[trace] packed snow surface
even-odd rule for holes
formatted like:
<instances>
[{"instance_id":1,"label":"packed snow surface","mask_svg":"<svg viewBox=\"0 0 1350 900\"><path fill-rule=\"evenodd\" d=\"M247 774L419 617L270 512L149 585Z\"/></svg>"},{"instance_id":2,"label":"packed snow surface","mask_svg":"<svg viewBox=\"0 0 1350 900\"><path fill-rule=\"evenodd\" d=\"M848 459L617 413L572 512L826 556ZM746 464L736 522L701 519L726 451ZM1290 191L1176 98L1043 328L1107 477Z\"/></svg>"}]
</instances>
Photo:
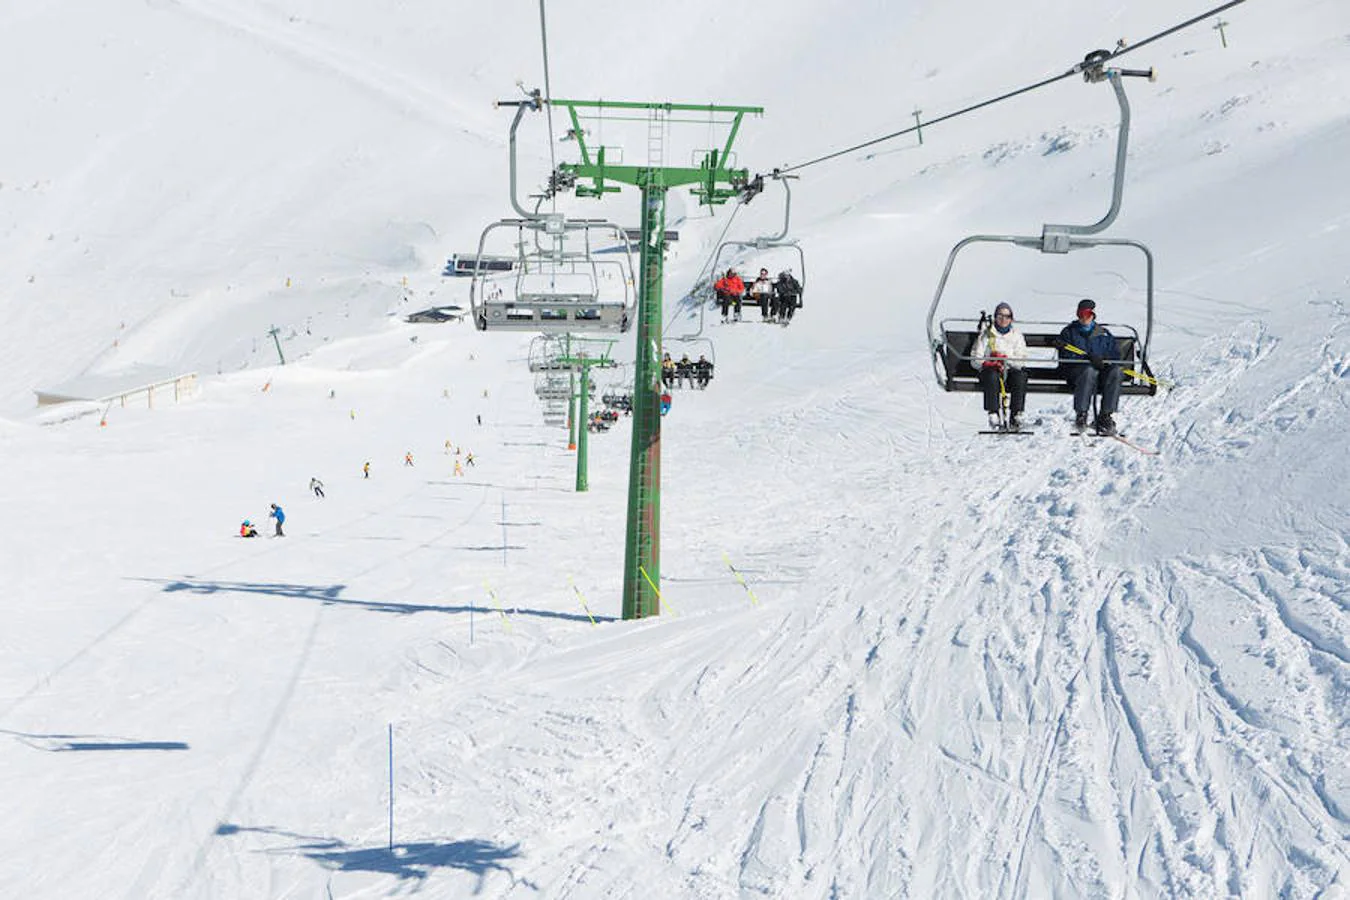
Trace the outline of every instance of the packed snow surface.
<instances>
[{"instance_id":1,"label":"packed snow surface","mask_svg":"<svg viewBox=\"0 0 1350 900\"><path fill-rule=\"evenodd\" d=\"M1070 437L1067 395L1031 396L1032 435L986 438L979 396L937 386L924 327L948 250L967 234L1039 234L1043 223L1095 223L1109 206L1119 113L1110 86L1073 79L795 171L789 228L806 258L804 306L790 325L727 323L696 299L721 242L776 234L785 222L780 181L749 204L703 208L683 189L668 197L664 349L716 358L708 390L680 389L661 424L660 617L620 619L632 419L589 437L586 493L564 428L545 423L528 364L531 335L404 322L416 309L468 304L467 280L441 276L448 256L473 251L486 224L510 216L507 101L544 84L539 4L344 0L9 0L0 13L0 322L0 497L6 517L0 554L0 896L21 898L737 898L1350 897L1350 409L1350 181L1350 6L1341 0L1244 3L1119 59L1158 77L1125 79L1133 115L1123 209L1106 234L1146 242L1158 264L1149 361L1165 390L1124 400L1117 421L1132 443ZM736 164L757 173L805 163L1067 70L1092 49L1139 42L1205 9L1152 0L825 4L796 0L664 4L547 4L549 87L552 97L764 106L736 135ZM937 316L975 316L1006 299L1023 322L1067 323L1079 297L1092 296L1108 325L1148 329L1144 259L1126 247L1056 256L985 245L960 256ZM642 165L651 146L673 167L726 140L726 124L694 113L657 130L615 116L584 121L586 138ZM519 134L521 203L578 150L560 107L524 116ZM98 388L148 370L196 377L195 389L97 403ZM599 203L564 195L559 211L638 225L639 195L629 187ZM744 271L801 265L794 251L742 249L724 258ZM37 409L34 391L85 384L90 400ZM632 387L628 364L596 373L597 395ZM616 361L633 360L633 331L612 346ZM272 502L286 510L285 537L273 537Z\"/></svg>"}]
</instances>

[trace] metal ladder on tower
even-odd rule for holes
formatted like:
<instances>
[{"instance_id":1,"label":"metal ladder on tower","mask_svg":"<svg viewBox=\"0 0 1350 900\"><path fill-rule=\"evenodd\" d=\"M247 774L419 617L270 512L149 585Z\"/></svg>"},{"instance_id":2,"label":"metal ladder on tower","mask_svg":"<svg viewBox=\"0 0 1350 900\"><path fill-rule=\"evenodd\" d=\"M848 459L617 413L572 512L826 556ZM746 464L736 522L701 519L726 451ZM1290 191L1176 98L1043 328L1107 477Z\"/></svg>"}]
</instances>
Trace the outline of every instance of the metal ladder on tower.
<instances>
[{"instance_id":1,"label":"metal ladder on tower","mask_svg":"<svg viewBox=\"0 0 1350 900\"><path fill-rule=\"evenodd\" d=\"M669 124L668 119L669 111L662 107L654 107L649 111L647 141L647 164L651 169L660 170L664 165L665 134Z\"/></svg>"}]
</instances>

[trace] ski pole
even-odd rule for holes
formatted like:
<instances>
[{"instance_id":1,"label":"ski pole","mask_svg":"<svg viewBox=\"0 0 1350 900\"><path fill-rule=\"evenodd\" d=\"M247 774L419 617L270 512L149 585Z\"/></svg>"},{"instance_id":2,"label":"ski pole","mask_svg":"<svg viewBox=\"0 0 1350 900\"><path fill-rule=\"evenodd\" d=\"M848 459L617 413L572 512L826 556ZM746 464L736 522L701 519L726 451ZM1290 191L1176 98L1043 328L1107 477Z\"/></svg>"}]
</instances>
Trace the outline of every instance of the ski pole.
<instances>
[{"instance_id":1,"label":"ski pole","mask_svg":"<svg viewBox=\"0 0 1350 900\"><path fill-rule=\"evenodd\" d=\"M1156 378L1148 374L1139 372L1133 369L1122 366L1122 372L1129 376L1157 386L1161 386L1169 388L1175 386L1170 382ZM1061 346L1065 349L1084 357L1089 355L1087 352L1067 342L1063 342Z\"/></svg>"}]
</instances>

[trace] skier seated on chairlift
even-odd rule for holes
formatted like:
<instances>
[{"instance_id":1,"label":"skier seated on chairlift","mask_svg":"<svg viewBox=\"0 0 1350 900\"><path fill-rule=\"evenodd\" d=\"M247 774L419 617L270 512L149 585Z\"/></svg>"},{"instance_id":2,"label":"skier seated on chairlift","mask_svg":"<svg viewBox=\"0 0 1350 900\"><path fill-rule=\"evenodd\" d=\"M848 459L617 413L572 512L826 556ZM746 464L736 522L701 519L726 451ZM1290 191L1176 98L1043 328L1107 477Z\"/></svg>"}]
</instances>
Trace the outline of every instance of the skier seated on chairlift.
<instances>
[{"instance_id":1,"label":"skier seated on chairlift","mask_svg":"<svg viewBox=\"0 0 1350 900\"><path fill-rule=\"evenodd\" d=\"M771 318L773 310L773 283L766 268L761 268L758 276L750 288L750 294L760 306L762 321L767 321Z\"/></svg>"},{"instance_id":2,"label":"skier seated on chairlift","mask_svg":"<svg viewBox=\"0 0 1350 900\"><path fill-rule=\"evenodd\" d=\"M667 388L673 387L676 376L676 366L668 352L663 355L661 367L662 372L661 377L663 385Z\"/></svg>"},{"instance_id":3,"label":"skier seated on chairlift","mask_svg":"<svg viewBox=\"0 0 1350 900\"><path fill-rule=\"evenodd\" d=\"M742 301L745 293L745 284L733 268L729 268L724 277L718 280L714 285L714 290L721 307L722 323L728 322L728 313L734 303L735 319L738 322L741 318Z\"/></svg>"},{"instance_id":4,"label":"skier seated on chairlift","mask_svg":"<svg viewBox=\"0 0 1350 900\"><path fill-rule=\"evenodd\" d=\"M1090 407L1095 394L1101 393L1099 412L1093 425L1098 434L1111 435L1117 432L1113 417L1118 405L1122 383L1122 367L1113 363L1119 361L1115 337L1096 321L1094 300L1086 298L1078 302L1075 321L1063 327L1058 340L1061 373L1073 388L1076 430L1082 431L1087 427Z\"/></svg>"},{"instance_id":5,"label":"skier seated on chairlift","mask_svg":"<svg viewBox=\"0 0 1350 900\"><path fill-rule=\"evenodd\" d=\"M712 378L713 372L713 364L705 358L702 354L694 365L695 376L697 380L697 384L700 389L705 389Z\"/></svg>"},{"instance_id":6,"label":"skier seated on chairlift","mask_svg":"<svg viewBox=\"0 0 1350 900\"><path fill-rule=\"evenodd\" d=\"M694 365L686 353L676 365L677 381L677 385L681 387L693 387L695 378Z\"/></svg>"},{"instance_id":7,"label":"skier seated on chairlift","mask_svg":"<svg viewBox=\"0 0 1350 900\"><path fill-rule=\"evenodd\" d=\"M979 381L983 390L984 408L988 414L990 429L1002 430L1001 403L1002 395L1007 394L1009 416L1006 427L1013 431L1021 430L1027 383L1026 363L1028 356L1027 344L1024 337L1014 324L1013 310L1008 303L1002 302L997 305L992 321L981 316L981 324L971 349L971 363L978 373Z\"/></svg>"},{"instance_id":8,"label":"skier seated on chairlift","mask_svg":"<svg viewBox=\"0 0 1350 900\"><path fill-rule=\"evenodd\" d=\"M774 285L775 317L778 322L785 324L790 322L799 303L802 290L800 282L795 278L790 270L784 270L779 273Z\"/></svg>"}]
</instances>

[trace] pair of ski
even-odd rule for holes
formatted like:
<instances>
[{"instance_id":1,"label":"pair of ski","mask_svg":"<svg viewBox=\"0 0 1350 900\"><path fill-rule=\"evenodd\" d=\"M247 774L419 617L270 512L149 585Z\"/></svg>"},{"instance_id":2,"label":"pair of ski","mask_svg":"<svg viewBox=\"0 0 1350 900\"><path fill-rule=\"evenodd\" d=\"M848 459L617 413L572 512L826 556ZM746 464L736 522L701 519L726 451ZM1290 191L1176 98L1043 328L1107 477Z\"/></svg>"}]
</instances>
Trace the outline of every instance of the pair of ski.
<instances>
[{"instance_id":1,"label":"pair of ski","mask_svg":"<svg viewBox=\"0 0 1350 900\"><path fill-rule=\"evenodd\" d=\"M1111 438L1145 455L1154 456L1160 455L1159 451L1146 448L1131 441L1117 432L1105 432L1090 428L1080 429L1075 427L1070 432L1070 436L1079 437ZM1031 435L1036 432L1026 429L999 428L980 430L977 434L1000 436ZM1042 419L1037 419L1031 424L1038 425L1042 424Z\"/></svg>"}]
</instances>

